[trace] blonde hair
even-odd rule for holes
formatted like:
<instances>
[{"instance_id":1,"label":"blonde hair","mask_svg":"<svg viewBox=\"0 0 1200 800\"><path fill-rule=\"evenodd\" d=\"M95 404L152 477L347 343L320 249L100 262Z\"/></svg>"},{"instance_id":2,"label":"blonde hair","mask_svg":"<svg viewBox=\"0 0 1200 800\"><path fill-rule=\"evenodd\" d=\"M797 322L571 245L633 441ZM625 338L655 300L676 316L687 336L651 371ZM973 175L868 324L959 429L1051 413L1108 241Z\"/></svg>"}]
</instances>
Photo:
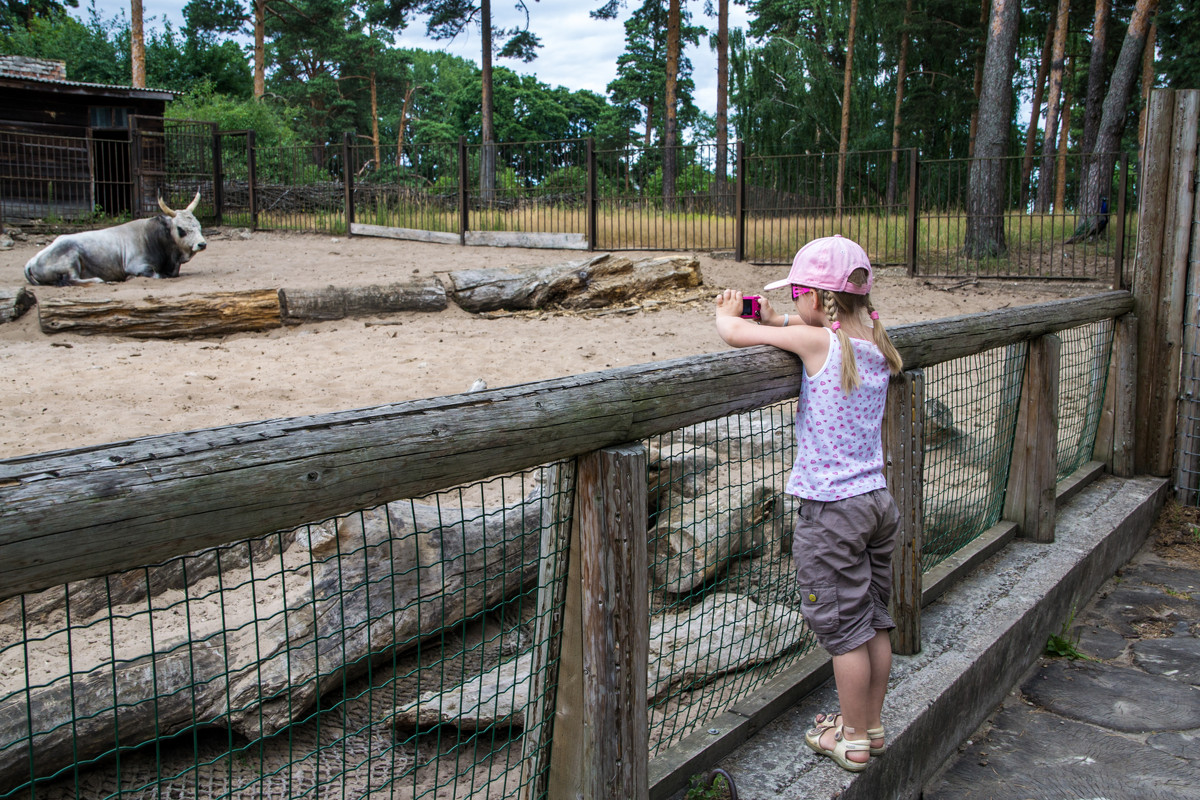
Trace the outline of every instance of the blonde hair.
<instances>
[{"instance_id":1,"label":"blonde hair","mask_svg":"<svg viewBox=\"0 0 1200 800\"><path fill-rule=\"evenodd\" d=\"M824 312L831 324L843 317L856 315L864 307L869 314L876 314L868 294L858 294L825 290L816 290ZM842 389L848 395L861 384L855 355L849 337L839 324L835 332L842 350ZM873 341L884 357L893 376L903 370L903 360L890 339L883 324L876 316L873 320ZM861 286L868 278L864 269L856 269L850 275L849 282Z\"/></svg>"}]
</instances>

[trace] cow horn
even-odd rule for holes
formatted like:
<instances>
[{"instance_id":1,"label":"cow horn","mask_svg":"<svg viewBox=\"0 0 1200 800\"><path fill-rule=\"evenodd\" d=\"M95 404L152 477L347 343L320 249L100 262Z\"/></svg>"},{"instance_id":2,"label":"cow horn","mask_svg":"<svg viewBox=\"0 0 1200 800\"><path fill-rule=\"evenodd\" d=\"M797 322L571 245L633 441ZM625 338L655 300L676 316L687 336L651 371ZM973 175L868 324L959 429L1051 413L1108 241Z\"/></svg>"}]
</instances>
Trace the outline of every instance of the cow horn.
<instances>
[{"instance_id":1,"label":"cow horn","mask_svg":"<svg viewBox=\"0 0 1200 800\"><path fill-rule=\"evenodd\" d=\"M165 214L171 217L175 217L176 212L166 205L160 195L158 198L158 204L159 206Z\"/></svg>"},{"instance_id":2,"label":"cow horn","mask_svg":"<svg viewBox=\"0 0 1200 800\"><path fill-rule=\"evenodd\" d=\"M200 199L200 193L198 189L195 196L191 202L186 208L189 213L194 211Z\"/></svg>"}]
</instances>

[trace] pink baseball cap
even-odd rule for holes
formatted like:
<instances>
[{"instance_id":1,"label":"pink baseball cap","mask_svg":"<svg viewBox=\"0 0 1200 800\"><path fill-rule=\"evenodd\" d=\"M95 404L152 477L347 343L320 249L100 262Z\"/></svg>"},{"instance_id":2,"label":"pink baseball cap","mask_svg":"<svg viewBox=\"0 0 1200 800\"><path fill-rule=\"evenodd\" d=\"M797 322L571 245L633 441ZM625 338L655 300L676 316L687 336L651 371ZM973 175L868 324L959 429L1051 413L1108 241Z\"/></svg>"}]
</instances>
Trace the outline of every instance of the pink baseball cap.
<instances>
[{"instance_id":1,"label":"pink baseball cap","mask_svg":"<svg viewBox=\"0 0 1200 800\"><path fill-rule=\"evenodd\" d=\"M860 245L839 235L815 239L805 245L796 253L788 278L765 285L764 291L780 288L790 285L797 285L837 292L846 292L856 294L868 294L873 284L873 273L868 256ZM864 269L867 275L866 282L860 286L848 281L849 276L857 269Z\"/></svg>"}]
</instances>

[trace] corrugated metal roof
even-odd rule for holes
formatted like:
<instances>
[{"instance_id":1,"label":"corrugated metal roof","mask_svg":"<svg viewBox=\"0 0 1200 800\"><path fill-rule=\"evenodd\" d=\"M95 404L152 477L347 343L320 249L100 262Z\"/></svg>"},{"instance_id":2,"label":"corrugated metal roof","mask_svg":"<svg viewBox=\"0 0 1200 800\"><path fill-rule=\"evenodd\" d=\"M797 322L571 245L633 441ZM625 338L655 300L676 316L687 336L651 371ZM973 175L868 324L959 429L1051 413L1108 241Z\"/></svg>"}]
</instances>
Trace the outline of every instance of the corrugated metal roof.
<instances>
[{"instance_id":1,"label":"corrugated metal roof","mask_svg":"<svg viewBox=\"0 0 1200 800\"><path fill-rule=\"evenodd\" d=\"M134 93L141 92L167 95L164 99L168 100L172 99L179 93L171 90L153 88L93 83L18 75L0 72L0 81L17 81L58 86L109 91L116 91L124 93Z\"/></svg>"}]
</instances>

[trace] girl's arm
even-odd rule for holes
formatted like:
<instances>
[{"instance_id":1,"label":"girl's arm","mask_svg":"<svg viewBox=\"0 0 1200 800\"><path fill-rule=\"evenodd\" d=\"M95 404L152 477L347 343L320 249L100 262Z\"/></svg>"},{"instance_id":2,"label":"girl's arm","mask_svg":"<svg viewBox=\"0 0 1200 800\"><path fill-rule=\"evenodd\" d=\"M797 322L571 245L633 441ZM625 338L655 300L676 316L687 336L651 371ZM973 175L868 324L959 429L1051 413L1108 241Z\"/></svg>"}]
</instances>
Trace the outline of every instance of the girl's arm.
<instances>
[{"instance_id":1,"label":"girl's arm","mask_svg":"<svg viewBox=\"0 0 1200 800\"><path fill-rule=\"evenodd\" d=\"M762 325L741 317L743 294L734 290L725 290L716 297L716 324L718 333L727 344L736 347L744 347L756 345L769 345L797 354L810 369L818 369L823 364L828 351L828 333L822 328L806 325L797 314L789 314L789 327L782 327L784 316L775 311L765 296L761 301L761 313Z\"/></svg>"}]
</instances>

